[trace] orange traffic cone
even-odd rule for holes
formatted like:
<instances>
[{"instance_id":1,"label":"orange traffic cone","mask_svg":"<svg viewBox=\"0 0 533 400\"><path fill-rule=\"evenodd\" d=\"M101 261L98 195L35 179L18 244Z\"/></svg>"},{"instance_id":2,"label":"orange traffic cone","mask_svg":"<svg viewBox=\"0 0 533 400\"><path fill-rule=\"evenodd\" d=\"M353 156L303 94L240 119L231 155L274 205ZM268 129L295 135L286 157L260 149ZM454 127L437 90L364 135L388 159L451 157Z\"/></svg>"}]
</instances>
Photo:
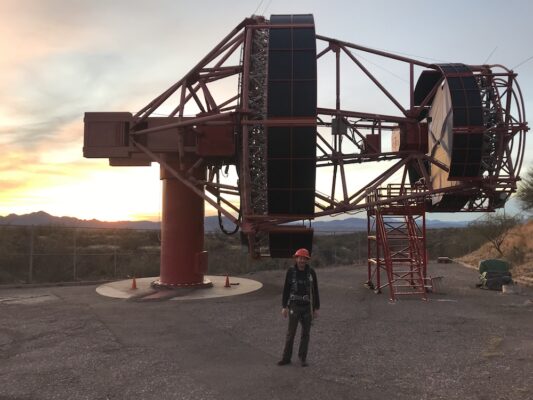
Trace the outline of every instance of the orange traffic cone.
<instances>
[{"instance_id":1,"label":"orange traffic cone","mask_svg":"<svg viewBox=\"0 0 533 400\"><path fill-rule=\"evenodd\" d=\"M137 289L136 280L135 276L133 276L132 282L131 289Z\"/></svg>"},{"instance_id":2,"label":"orange traffic cone","mask_svg":"<svg viewBox=\"0 0 533 400\"><path fill-rule=\"evenodd\" d=\"M229 277L230 276L226 275L226 278L224 287L226 288L230 288L231 286L229 281Z\"/></svg>"}]
</instances>

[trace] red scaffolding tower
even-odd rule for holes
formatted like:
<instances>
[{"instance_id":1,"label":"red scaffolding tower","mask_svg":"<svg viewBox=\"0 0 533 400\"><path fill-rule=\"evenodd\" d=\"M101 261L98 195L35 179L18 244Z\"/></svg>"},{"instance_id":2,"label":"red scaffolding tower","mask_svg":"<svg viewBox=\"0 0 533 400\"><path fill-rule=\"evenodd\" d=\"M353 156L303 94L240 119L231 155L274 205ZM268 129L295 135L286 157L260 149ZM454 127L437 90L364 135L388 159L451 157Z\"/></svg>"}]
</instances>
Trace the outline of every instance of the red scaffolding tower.
<instances>
[{"instance_id":1,"label":"red scaffolding tower","mask_svg":"<svg viewBox=\"0 0 533 400\"><path fill-rule=\"evenodd\" d=\"M431 281L427 275L427 259L425 249L426 228L425 223L425 207L422 201L413 199L395 203L379 204L384 200L405 195L407 190L413 191L399 185L390 185L385 188L380 188L374 191L370 196L369 202L378 203L377 207L367 209L368 221L368 278L366 285L379 293L384 288L388 287L391 301L395 301L398 296L413 295L426 299L427 289L431 288Z\"/></svg>"}]
</instances>

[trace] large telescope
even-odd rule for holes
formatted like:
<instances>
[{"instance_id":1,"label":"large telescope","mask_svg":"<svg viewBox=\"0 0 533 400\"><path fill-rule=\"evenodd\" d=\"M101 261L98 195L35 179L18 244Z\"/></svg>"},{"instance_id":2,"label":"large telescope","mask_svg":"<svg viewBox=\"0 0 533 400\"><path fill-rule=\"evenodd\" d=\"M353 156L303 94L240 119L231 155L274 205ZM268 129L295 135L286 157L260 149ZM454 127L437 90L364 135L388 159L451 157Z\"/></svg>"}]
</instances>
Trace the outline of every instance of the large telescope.
<instances>
[{"instance_id":1,"label":"large telescope","mask_svg":"<svg viewBox=\"0 0 533 400\"><path fill-rule=\"evenodd\" d=\"M83 156L93 158L108 158L112 166L146 166L154 162L160 163L163 186L160 278L154 285L173 287L210 285L204 278L207 269L207 254L203 248L204 203L208 203L240 232L253 257L289 257L298 247L312 248L313 231L309 221L319 217L360 210L368 211L369 218L388 208L407 215L414 204L419 212L491 211L502 206L516 188L523 157L527 127L522 96L514 72L499 65L429 64L413 59L315 34L314 16L308 15L272 15L269 20L257 15L245 19L213 48L191 71L135 114L127 112L86 112ZM356 74L369 81L397 112L393 115L342 108L340 92L347 93L340 76L341 58L354 66L346 75ZM378 57L404 65L409 88L400 99L374 75L365 59ZM317 105L317 78L317 65L332 56L333 98L327 101L328 107ZM367 182L351 171L351 167L385 160L386 169ZM321 169L328 174L330 189L317 191L317 172ZM237 172L234 182L226 182L220 177L231 168ZM363 99L366 93L352 93Z\"/></svg>"}]
</instances>

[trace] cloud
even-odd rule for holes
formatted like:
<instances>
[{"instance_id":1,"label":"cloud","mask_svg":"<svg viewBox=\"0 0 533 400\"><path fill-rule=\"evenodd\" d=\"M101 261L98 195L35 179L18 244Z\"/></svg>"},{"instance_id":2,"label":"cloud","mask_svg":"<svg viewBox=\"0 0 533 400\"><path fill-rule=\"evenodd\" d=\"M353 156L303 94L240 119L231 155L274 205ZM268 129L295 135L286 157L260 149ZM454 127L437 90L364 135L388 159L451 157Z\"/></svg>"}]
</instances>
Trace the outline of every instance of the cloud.
<instances>
[{"instance_id":1,"label":"cloud","mask_svg":"<svg viewBox=\"0 0 533 400\"><path fill-rule=\"evenodd\" d=\"M13 152L5 153L0 162L0 191L4 192L9 190L29 188L30 187L45 187L53 183L62 183L75 181L88 174L93 170L106 168L105 162L96 163L83 159L72 151L69 153L64 148L59 151L65 158L53 160L53 152L48 153L40 152ZM81 152L76 148L74 149L76 153Z\"/></svg>"},{"instance_id":2,"label":"cloud","mask_svg":"<svg viewBox=\"0 0 533 400\"><path fill-rule=\"evenodd\" d=\"M145 2L137 1L83 1L37 0L15 1L7 0L0 3L0 14L8 16L0 27L0 46L3 52L0 68L3 78L0 82L0 143L9 143L30 150L53 139L63 125L82 120L84 111L137 111L185 74L210 47L197 46L195 40L207 35L216 43L217 36L211 36L217 25L226 27L222 20L210 25L210 33L196 31L192 40L189 24L184 24L183 3L172 1ZM213 16L206 16L202 21L215 20ZM203 14L196 10L198 17Z\"/></svg>"},{"instance_id":3,"label":"cloud","mask_svg":"<svg viewBox=\"0 0 533 400\"><path fill-rule=\"evenodd\" d=\"M142 1L138 0L1 0L0 15L4 16L0 29L0 74L0 152L0 205L31 202L32 207L44 207L46 202L56 202L54 210L61 209L63 200L74 190L80 203L84 196L96 193L107 199L118 198L115 210L124 209L126 191L131 198L139 195L124 182L134 185L158 185L157 178L135 169L111 169L105 160L87 160L82 157L83 133L83 114L87 111L137 111L183 76L244 18L254 11L257 4L239 0L192 2L169 0ZM482 62L494 47L499 47L490 60L512 66L531 56L523 53L531 8L528 2L513 2L513 20L488 41L481 43L476 38L488 28L483 25L501 26L498 2L488 1L481 10L477 5L453 0L436 15L422 0L418 0L410 7L381 0L371 3L339 1L334 8L328 2L295 0L291 2L271 1L266 14L314 12L318 33L355 43L442 59L467 62ZM350 63L342 65L342 105L350 109L383 113L398 113L388 99L370 95L369 87L349 78L355 67ZM533 73L533 60L518 69L522 89L527 97ZM399 85L399 97L404 95L406 85L386 72L377 70L379 78ZM393 26L388 30L376 30L376 10L386 6L389 12L379 16L382 26ZM319 88L335 87L326 78L332 69L319 77ZM371 165L365 165L363 175L376 173ZM139 204L136 213L153 212ZM526 100L527 115L532 115L529 96ZM470 15L482 13L474 22ZM465 12L459 14L452 12L458 7ZM437 31L447 31L447 36L437 35ZM156 181L145 183L140 176ZM79 214L71 203L68 209ZM390 67L369 56L383 67Z\"/></svg>"}]
</instances>

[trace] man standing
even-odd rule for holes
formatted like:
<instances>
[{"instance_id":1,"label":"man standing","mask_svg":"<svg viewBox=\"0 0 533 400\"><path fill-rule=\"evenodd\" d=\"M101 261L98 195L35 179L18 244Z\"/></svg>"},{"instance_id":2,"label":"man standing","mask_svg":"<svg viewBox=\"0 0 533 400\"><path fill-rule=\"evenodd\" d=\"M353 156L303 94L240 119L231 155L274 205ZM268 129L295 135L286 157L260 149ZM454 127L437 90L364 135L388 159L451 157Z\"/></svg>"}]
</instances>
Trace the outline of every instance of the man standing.
<instances>
[{"instance_id":1,"label":"man standing","mask_svg":"<svg viewBox=\"0 0 533 400\"><path fill-rule=\"evenodd\" d=\"M316 318L320 307L320 303L316 273L308 264L310 257L308 250L304 248L296 250L294 256L295 262L294 266L288 269L286 275L282 298L282 314L284 318L289 317L288 329L282 358L278 363L279 366L289 364L291 361L294 339L299 321L301 325L301 337L298 354L302 368L308 365L306 360L310 335L311 324L312 318Z\"/></svg>"}]
</instances>

